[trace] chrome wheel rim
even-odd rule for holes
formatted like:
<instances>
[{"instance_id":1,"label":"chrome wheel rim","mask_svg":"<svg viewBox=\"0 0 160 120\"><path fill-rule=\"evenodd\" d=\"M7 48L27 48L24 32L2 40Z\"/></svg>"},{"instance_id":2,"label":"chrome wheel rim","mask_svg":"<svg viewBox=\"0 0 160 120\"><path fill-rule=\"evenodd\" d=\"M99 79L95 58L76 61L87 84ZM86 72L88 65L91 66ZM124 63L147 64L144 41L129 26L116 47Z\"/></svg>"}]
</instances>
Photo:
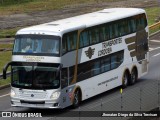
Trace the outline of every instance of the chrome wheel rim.
<instances>
[{"instance_id":1,"label":"chrome wheel rim","mask_svg":"<svg viewBox=\"0 0 160 120\"><path fill-rule=\"evenodd\" d=\"M133 84L134 83L136 79L136 76L134 72L133 71L131 76L132 80Z\"/></svg>"},{"instance_id":2,"label":"chrome wheel rim","mask_svg":"<svg viewBox=\"0 0 160 120\"><path fill-rule=\"evenodd\" d=\"M127 75L125 73L124 80L124 85L127 85L128 81Z\"/></svg>"},{"instance_id":3,"label":"chrome wheel rim","mask_svg":"<svg viewBox=\"0 0 160 120\"><path fill-rule=\"evenodd\" d=\"M75 105L78 104L79 100L79 95L77 90L74 95L74 103Z\"/></svg>"}]
</instances>

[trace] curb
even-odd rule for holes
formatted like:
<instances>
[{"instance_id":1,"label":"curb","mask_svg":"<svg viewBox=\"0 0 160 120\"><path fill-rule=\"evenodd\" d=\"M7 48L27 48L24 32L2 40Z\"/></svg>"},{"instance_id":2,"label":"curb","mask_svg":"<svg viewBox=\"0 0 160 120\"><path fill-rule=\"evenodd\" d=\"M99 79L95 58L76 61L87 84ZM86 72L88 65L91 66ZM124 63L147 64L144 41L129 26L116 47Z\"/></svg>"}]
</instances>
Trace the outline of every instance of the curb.
<instances>
[{"instance_id":1,"label":"curb","mask_svg":"<svg viewBox=\"0 0 160 120\"><path fill-rule=\"evenodd\" d=\"M10 84L8 84L6 85L0 86L0 90L10 87Z\"/></svg>"}]
</instances>

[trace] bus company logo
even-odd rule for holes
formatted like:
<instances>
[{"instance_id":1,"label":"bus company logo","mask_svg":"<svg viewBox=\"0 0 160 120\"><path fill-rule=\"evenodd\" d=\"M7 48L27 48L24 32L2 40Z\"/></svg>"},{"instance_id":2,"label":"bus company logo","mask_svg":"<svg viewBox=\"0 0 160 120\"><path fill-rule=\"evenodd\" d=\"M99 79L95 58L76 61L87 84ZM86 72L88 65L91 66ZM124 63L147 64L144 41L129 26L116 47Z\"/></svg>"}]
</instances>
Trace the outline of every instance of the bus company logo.
<instances>
[{"instance_id":1,"label":"bus company logo","mask_svg":"<svg viewBox=\"0 0 160 120\"><path fill-rule=\"evenodd\" d=\"M85 51L87 58L88 56L90 60L93 54L94 56L95 48L92 49L90 46L87 51Z\"/></svg>"}]
</instances>

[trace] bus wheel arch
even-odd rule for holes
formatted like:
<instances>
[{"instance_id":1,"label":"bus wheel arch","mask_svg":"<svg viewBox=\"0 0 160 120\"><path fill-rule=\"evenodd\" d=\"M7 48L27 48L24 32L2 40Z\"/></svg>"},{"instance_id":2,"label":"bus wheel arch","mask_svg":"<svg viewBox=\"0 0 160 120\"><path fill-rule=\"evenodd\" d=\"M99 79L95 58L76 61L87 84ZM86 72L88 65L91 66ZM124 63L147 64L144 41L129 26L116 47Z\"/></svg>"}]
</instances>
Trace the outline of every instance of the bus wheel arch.
<instances>
[{"instance_id":1,"label":"bus wheel arch","mask_svg":"<svg viewBox=\"0 0 160 120\"><path fill-rule=\"evenodd\" d=\"M73 97L72 104L73 108L74 108L78 107L80 103L82 100L82 92L80 87L78 86L77 85L73 92Z\"/></svg>"},{"instance_id":2,"label":"bus wheel arch","mask_svg":"<svg viewBox=\"0 0 160 120\"><path fill-rule=\"evenodd\" d=\"M138 76L138 70L136 66L133 66L131 70L131 74L130 83L128 84L132 85L135 84L136 80L137 82Z\"/></svg>"},{"instance_id":3,"label":"bus wheel arch","mask_svg":"<svg viewBox=\"0 0 160 120\"><path fill-rule=\"evenodd\" d=\"M128 68L124 70L122 78L122 87L125 88L128 86L130 79L130 72Z\"/></svg>"}]
</instances>

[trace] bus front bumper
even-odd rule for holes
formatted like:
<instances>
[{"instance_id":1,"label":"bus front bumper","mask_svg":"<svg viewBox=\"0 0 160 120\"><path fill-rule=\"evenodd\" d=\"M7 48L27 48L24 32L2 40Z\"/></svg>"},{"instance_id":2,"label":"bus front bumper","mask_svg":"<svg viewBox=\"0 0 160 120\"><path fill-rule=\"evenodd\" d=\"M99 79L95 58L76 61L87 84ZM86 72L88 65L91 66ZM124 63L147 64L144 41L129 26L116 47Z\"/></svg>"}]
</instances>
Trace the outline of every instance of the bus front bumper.
<instances>
[{"instance_id":1,"label":"bus front bumper","mask_svg":"<svg viewBox=\"0 0 160 120\"><path fill-rule=\"evenodd\" d=\"M37 100L31 101L32 100L27 100L13 99L12 97L11 102L11 106L14 107L21 107L36 108L51 108L60 109L63 107L61 106L60 105L60 104L58 100L54 101L51 101L47 100L49 101L45 100L47 101L41 100L42 101L39 100L35 101Z\"/></svg>"}]
</instances>

